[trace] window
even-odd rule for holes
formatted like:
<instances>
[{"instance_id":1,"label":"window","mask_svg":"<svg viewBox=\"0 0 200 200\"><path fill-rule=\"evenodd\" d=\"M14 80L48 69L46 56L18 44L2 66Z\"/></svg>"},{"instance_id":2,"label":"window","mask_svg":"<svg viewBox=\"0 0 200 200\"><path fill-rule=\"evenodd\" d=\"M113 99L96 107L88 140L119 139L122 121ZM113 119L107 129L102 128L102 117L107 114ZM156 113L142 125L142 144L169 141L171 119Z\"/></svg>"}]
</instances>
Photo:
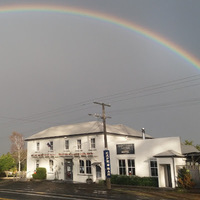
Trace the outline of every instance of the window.
<instances>
[{"instance_id":1,"label":"window","mask_svg":"<svg viewBox=\"0 0 200 200\"><path fill-rule=\"evenodd\" d=\"M150 166L151 176L158 176L157 165L157 161L155 160L150 160Z\"/></svg>"},{"instance_id":2,"label":"window","mask_svg":"<svg viewBox=\"0 0 200 200\"><path fill-rule=\"evenodd\" d=\"M96 148L95 139L96 138L91 138L90 143L90 149L95 149Z\"/></svg>"},{"instance_id":3,"label":"window","mask_svg":"<svg viewBox=\"0 0 200 200\"><path fill-rule=\"evenodd\" d=\"M84 173L84 161L83 160L79 160L79 164L80 168L79 167L80 170L79 171L80 173Z\"/></svg>"},{"instance_id":4,"label":"window","mask_svg":"<svg viewBox=\"0 0 200 200\"><path fill-rule=\"evenodd\" d=\"M135 175L135 160L131 159L128 159L128 174L131 175Z\"/></svg>"},{"instance_id":5,"label":"window","mask_svg":"<svg viewBox=\"0 0 200 200\"><path fill-rule=\"evenodd\" d=\"M49 166L50 172L53 172L54 161L53 160L49 160Z\"/></svg>"},{"instance_id":6,"label":"window","mask_svg":"<svg viewBox=\"0 0 200 200\"><path fill-rule=\"evenodd\" d=\"M50 151L53 151L53 141L51 141L47 143L47 145L50 149Z\"/></svg>"},{"instance_id":7,"label":"window","mask_svg":"<svg viewBox=\"0 0 200 200\"><path fill-rule=\"evenodd\" d=\"M86 172L87 174L91 174L91 161L90 160L86 160Z\"/></svg>"},{"instance_id":8,"label":"window","mask_svg":"<svg viewBox=\"0 0 200 200\"><path fill-rule=\"evenodd\" d=\"M119 174L122 175L126 175L126 164L125 160L119 160Z\"/></svg>"},{"instance_id":9,"label":"window","mask_svg":"<svg viewBox=\"0 0 200 200\"><path fill-rule=\"evenodd\" d=\"M39 151L40 149L40 143L38 141L36 144L36 151Z\"/></svg>"},{"instance_id":10,"label":"window","mask_svg":"<svg viewBox=\"0 0 200 200\"><path fill-rule=\"evenodd\" d=\"M81 150L81 140L79 140L81 139L77 140L77 149L80 150Z\"/></svg>"},{"instance_id":11,"label":"window","mask_svg":"<svg viewBox=\"0 0 200 200\"><path fill-rule=\"evenodd\" d=\"M65 150L69 150L69 140L65 140Z\"/></svg>"},{"instance_id":12,"label":"window","mask_svg":"<svg viewBox=\"0 0 200 200\"><path fill-rule=\"evenodd\" d=\"M36 160L36 170L39 166L39 160Z\"/></svg>"}]
</instances>

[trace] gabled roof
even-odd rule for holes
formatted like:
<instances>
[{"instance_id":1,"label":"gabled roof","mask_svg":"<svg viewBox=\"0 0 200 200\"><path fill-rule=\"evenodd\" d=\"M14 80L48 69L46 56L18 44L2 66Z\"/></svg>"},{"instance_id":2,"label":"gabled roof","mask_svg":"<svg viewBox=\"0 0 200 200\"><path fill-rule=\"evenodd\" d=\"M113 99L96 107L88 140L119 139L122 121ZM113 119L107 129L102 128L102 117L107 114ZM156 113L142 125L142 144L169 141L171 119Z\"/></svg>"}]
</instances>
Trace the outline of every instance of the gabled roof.
<instances>
[{"instance_id":1,"label":"gabled roof","mask_svg":"<svg viewBox=\"0 0 200 200\"><path fill-rule=\"evenodd\" d=\"M27 140L31 140L48 138L59 137L72 136L88 134L99 133L103 133L103 126L102 122L94 121L90 121L92 122L87 122L75 124L67 125L63 125L49 128L33 135L25 139ZM111 125L107 124L106 127L106 132L112 134L122 135L126 136L142 138L142 133L140 132L123 125ZM146 138L153 138L149 135L145 134L146 136Z\"/></svg>"},{"instance_id":2,"label":"gabled roof","mask_svg":"<svg viewBox=\"0 0 200 200\"><path fill-rule=\"evenodd\" d=\"M200 153L200 151L193 146L191 145L187 145L181 144L182 155L183 154L187 154L196 153Z\"/></svg>"},{"instance_id":3,"label":"gabled roof","mask_svg":"<svg viewBox=\"0 0 200 200\"><path fill-rule=\"evenodd\" d=\"M155 155L154 157L185 157L183 155L177 152L172 150L168 150L168 151L163 152Z\"/></svg>"}]
</instances>

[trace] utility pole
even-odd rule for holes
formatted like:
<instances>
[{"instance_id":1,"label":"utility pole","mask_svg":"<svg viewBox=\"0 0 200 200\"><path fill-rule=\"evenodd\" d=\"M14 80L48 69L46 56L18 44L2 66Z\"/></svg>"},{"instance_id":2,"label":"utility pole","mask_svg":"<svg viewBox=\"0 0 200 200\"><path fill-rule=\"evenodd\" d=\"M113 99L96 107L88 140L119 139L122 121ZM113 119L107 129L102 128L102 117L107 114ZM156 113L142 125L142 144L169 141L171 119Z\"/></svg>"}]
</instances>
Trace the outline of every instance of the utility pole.
<instances>
[{"instance_id":1,"label":"utility pole","mask_svg":"<svg viewBox=\"0 0 200 200\"><path fill-rule=\"evenodd\" d=\"M92 103L100 105L102 106L102 116L101 116L103 123L104 140L104 161L105 167L106 181L107 189L111 189L111 179L110 181L111 174L110 157L110 153L109 153L107 140L106 123L106 118L110 118L111 117L106 117L105 112L105 106L110 107L111 107L111 105L103 103L95 102Z\"/></svg>"}]
</instances>

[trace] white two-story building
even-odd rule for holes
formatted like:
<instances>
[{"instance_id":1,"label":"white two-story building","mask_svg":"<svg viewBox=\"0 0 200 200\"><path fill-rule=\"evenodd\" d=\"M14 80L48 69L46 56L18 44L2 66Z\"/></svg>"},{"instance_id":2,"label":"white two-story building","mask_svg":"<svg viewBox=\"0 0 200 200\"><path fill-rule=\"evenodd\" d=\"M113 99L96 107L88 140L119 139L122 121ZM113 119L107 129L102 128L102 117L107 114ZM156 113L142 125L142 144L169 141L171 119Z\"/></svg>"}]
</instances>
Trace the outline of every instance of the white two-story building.
<instances>
[{"instance_id":1,"label":"white two-story building","mask_svg":"<svg viewBox=\"0 0 200 200\"><path fill-rule=\"evenodd\" d=\"M85 183L88 178L95 182L102 179L105 179L105 174L104 157L103 153L104 149L104 138L102 122L93 121L90 122L52 127L31 136L26 139L27 143L27 178L31 178L37 167L45 167L47 171L47 179L51 180L55 179L64 180L71 180ZM110 152L111 172L113 174L128 175L135 175L143 177L153 176L158 177L160 187L175 187L177 174L176 166L185 164L185 160L182 155L181 148L180 138L178 137L159 138L155 139L146 134L144 138L142 133L123 125L107 125L107 134L108 148Z\"/></svg>"}]
</instances>

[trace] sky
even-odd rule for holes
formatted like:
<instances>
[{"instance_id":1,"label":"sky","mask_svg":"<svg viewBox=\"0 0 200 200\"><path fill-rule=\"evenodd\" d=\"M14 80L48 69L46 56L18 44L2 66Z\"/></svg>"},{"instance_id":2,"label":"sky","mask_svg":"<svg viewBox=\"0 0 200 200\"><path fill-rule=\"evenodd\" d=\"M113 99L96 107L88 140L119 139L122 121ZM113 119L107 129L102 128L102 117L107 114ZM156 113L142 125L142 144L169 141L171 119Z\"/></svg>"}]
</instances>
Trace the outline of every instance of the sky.
<instances>
[{"instance_id":1,"label":"sky","mask_svg":"<svg viewBox=\"0 0 200 200\"><path fill-rule=\"evenodd\" d=\"M66 8L73 7L74 10L84 10L88 13L99 13L103 16L110 16L118 21L122 20L146 29L163 38L198 59L200 55L200 14L199 10L200 0L92 0L46 0L22 1L7 0L0 2L0 89L1 96L0 105L0 154L10 152L10 142L9 137L14 131L22 134L25 138L50 127L97 120L102 120L88 115L94 113L101 114L101 106L92 102L96 101L110 104L112 107L106 107L106 115L112 117L107 119L107 124L123 124L139 131L144 128L148 134L154 137L168 137L175 136L180 137L182 141L191 140L196 144L200 144L200 92L200 69L189 61L164 45L137 32L110 22L72 13L61 13L53 11L46 12L39 10L14 11L13 8L22 8L25 4L30 7L34 5L39 7L42 5L46 7L51 6ZM5 7L10 8L11 12L3 12Z\"/></svg>"}]
</instances>

